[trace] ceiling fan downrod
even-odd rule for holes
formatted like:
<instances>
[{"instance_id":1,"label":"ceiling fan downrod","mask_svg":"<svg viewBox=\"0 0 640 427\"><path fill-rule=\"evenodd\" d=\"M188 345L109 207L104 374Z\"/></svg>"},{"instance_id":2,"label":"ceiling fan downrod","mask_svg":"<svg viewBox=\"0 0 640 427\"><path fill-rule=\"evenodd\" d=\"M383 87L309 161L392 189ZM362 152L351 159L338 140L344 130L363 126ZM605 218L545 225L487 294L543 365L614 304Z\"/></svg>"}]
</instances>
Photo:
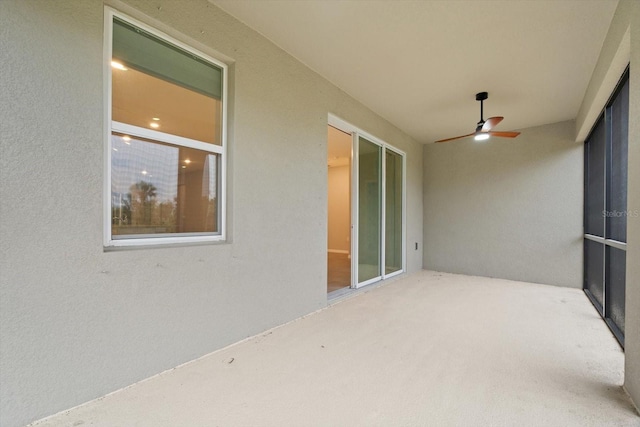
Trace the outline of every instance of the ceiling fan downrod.
<instances>
[{"instance_id":1,"label":"ceiling fan downrod","mask_svg":"<svg viewBox=\"0 0 640 427\"><path fill-rule=\"evenodd\" d=\"M481 92L476 94L476 100L481 102L481 116L480 120L477 124L477 127L476 132L479 132L482 128L485 123L484 119L483 118L483 101L487 99L488 97L488 92Z\"/></svg>"}]
</instances>

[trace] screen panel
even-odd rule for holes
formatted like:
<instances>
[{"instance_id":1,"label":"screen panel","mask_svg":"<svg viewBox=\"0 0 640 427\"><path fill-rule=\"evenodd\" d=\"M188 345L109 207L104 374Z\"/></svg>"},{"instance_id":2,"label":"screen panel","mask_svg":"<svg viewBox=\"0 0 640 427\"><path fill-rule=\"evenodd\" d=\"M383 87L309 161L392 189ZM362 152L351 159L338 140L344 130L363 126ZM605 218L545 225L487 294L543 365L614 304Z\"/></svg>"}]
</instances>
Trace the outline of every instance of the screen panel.
<instances>
[{"instance_id":1,"label":"screen panel","mask_svg":"<svg viewBox=\"0 0 640 427\"><path fill-rule=\"evenodd\" d=\"M605 185L605 143L606 139L605 120L603 115L599 120L594 130L587 140L585 148L586 163L587 169L585 172L586 176L585 201L585 233L601 237L604 237L604 218L603 214L605 209L604 197Z\"/></svg>"},{"instance_id":2,"label":"screen panel","mask_svg":"<svg viewBox=\"0 0 640 427\"><path fill-rule=\"evenodd\" d=\"M585 285L585 289L589 291L600 306L599 310L602 308L604 299L604 244L585 239L584 241L585 261L585 270L584 275Z\"/></svg>"},{"instance_id":3,"label":"screen panel","mask_svg":"<svg viewBox=\"0 0 640 427\"><path fill-rule=\"evenodd\" d=\"M605 316L611 320L620 330L624 336L625 298L626 268L626 251L609 246L606 246L606 295L605 302L606 300Z\"/></svg>"},{"instance_id":4,"label":"screen panel","mask_svg":"<svg viewBox=\"0 0 640 427\"><path fill-rule=\"evenodd\" d=\"M626 242L627 219L627 174L629 110L629 81L627 80L618 93L610 108L611 124L611 141L609 169L608 173L609 181L607 192L607 212L606 216L607 226L607 238L619 241Z\"/></svg>"}]
</instances>

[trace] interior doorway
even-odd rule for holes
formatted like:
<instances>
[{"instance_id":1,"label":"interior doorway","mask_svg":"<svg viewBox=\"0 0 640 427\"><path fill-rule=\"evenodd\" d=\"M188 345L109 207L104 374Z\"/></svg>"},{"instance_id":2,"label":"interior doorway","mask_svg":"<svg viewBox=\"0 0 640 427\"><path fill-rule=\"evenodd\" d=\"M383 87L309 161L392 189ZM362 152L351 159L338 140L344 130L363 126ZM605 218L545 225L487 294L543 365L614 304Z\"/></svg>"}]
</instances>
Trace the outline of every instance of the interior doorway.
<instances>
[{"instance_id":1,"label":"interior doorway","mask_svg":"<svg viewBox=\"0 0 640 427\"><path fill-rule=\"evenodd\" d=\"M329 125L328 130L328 213L327 260L327 292L333 292L345 288L351 287L351 178L352 170L351 157L352 135L346 132Z\"/></svg>"}]
</instances>

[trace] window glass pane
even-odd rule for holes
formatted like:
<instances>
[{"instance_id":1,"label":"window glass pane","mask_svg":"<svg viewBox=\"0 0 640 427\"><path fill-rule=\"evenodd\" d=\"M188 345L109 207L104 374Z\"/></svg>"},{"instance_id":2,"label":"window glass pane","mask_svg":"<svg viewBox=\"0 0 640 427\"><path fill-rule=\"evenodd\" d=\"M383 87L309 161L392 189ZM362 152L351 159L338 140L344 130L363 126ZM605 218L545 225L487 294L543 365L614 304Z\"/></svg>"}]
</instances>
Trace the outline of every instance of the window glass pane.
<instances>
[{"instance_id":1,"label":"window glass pane","mask_svg":"<svg viewBox=\"0 0 640 427\"><path fill-rule=\"evenodd\" d=\"M215 66L156 37L116 19L114 23L114 31L112 65L112 120L218 145L222 145L222 70Z\"/></svg>"},{"instance_id":2,"label":"window glass pane","mask_svg":"<svg viewBox=\"0 0 640 427\"><path fill-rule=\"evenodd\" d=\"M403 167L402 156L389 150L386 150L386 158L385 208L385 273L388 274L402 269L402 222L403 210L402 201Z\"/></svg>"},{"instance_id":3,"label":"window glass pane","mask_svg":"<svg viewBox=\"0 0 640 427\"><path fill-rule=\"evenodd\" d=\"M218 182L219 156L208 152L125 135L117 133L112 133L111 187L112 234L114 239L138 237L161 237L169 233L207 233L218 234Z\"/></svg>"},{"instance_id":4,"label":"window glass pane","mask_svg":"<svg viewBox=\"0 0 640 427\"><path fill-rule=\"evenodd\" d=\"M626 252L622 250L608 246L606 248L607 256L606 279L606 305L605 316L613 321L613 322L620 330L624 336L625 297L626 259Z\"/></svg>"},{"instance_id":5,"label":"window glass pane","mask_svg":"<svg viewBox=\"0 0 640 427\"><path fill-rule=\"evenodd\" d=\"M604 237L604 212L605 208L604 197L605 181L604 183L605 167L605 137L606 137L604 116L598 122L592 133L587 140L585 147L586 164L587 168L585 180L586 181L585 196L585 233Z\"/></svg>"},{"instance_id":6,"label":"window glass pane","mask_svg":"<svg viewBox=\"0 0 640 427\"><path fill-rule=\"evenodd\" d=\"M381 168L382 162L381 147L363 138L360 137L358 151L358 262L358 283L381 276L381 211L382 207L381 188Z\"/></svg>"},{"instance_id":7,"label":"window glass pane","mask_svg":"<svg viewBox=\"0 0 640 427\"><path fill-rule=\"evenodd\" d=\"M608 188L607 237L611 239L626 242L627 208L627 173L628 139L629 87L628 79L618 93L610 108L611 116L611 150L610 173L610 184Z\"/></svg>"},{"instance_id":8,"label":"window glass pane","mask_svg":"<svg viewBox=\"0 0 640 427\"><path fill-rule=\"evenodd\" d=\"M133 68L210 97L222 99L222 69L215 65L142 29L114 17L112 54L115 61L128 68Z\"/></svg>"},{"instance_id":9,"label":"window glass pane","mask_svg":"<svg viewBox=\"0 0 640 427\"><path fill-rule=\"evenodd\" d=\"M585 289L589 291L599 304L601 309L603 303L604 267L604 244L585 239L584 241L585 283Z\"/></svg>"}]
</instances>

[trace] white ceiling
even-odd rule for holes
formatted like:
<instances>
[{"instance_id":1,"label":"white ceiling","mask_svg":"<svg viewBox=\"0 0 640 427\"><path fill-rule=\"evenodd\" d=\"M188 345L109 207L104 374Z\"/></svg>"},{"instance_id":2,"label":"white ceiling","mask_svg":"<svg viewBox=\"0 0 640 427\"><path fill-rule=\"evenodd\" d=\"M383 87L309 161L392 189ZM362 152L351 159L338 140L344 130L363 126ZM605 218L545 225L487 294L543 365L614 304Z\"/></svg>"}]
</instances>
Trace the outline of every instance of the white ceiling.
<instances>
[{"instance_id":1,"label":"white ceiling","mask_svg":"<svg viewBox=\"0 0 640 427\"><path fill-rule=\"evenodd\" d=\"M229 0L209 0L273 41L283 49L419 141L425 143L474 131L479 117L479 103L475 101L475 93L489 91L489 98L485 103L485 118L500 115L506 118L495 130L511 130L572 119L576 117L618 0L498 0L425 1Z\"/></svg>"}]
</instances>

